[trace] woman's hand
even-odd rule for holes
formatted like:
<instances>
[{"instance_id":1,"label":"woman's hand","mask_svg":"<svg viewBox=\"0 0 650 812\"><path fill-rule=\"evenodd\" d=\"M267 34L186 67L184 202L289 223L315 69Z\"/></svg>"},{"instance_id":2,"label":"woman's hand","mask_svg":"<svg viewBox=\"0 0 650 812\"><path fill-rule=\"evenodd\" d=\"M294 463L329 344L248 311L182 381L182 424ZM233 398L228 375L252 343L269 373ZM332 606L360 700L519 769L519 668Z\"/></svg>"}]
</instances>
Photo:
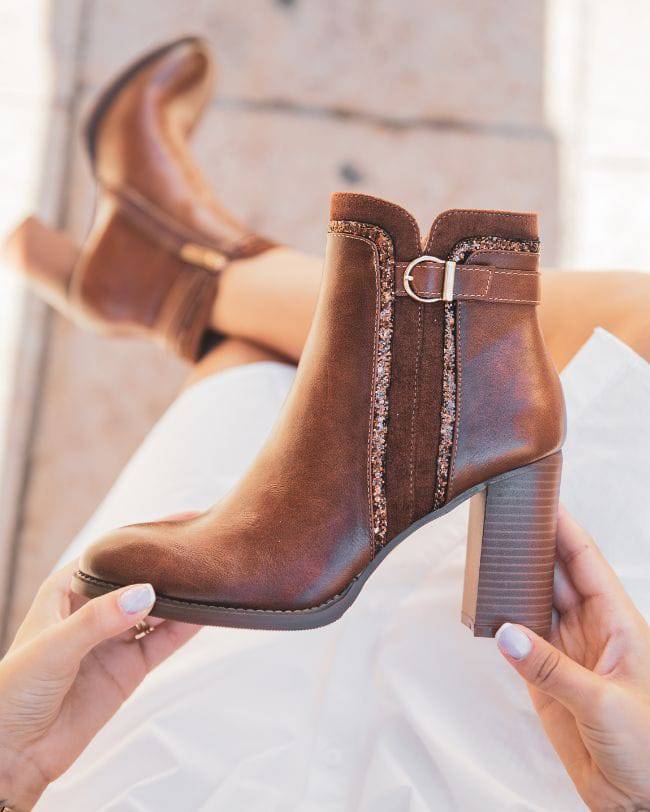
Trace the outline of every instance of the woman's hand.
<instances>
[{"instance_id":1,"label":"woman's hand","mask_svg":"<svg viewBox=\"0 0 650 812\"><path fill-rule=\"evenodd\" d=\"M497 633L497 643L507 659L527 682L533 703L548 736L585 803L593 810L650 810L650 628L625 592L619 580L592 540L565 511L561 510L558 527L558 560L554 591L555 615L550 643L521 626L506 623Z\"/></svg>"},{"instance_id":2,"label":"woman's hand","mask_svg":"<svg viewBox=\"0 0 650 812\"><path fill-rule=\"evenodd\" d=\"M70 580L75 568L73 564L49 578L42 586L10 649L0 664L0 803L20 811L32 808L47 785L68 769L95 735L114 714L150 671L195 634L199 627L151 618L148 623L156 632L136 640L133 627L147 617L155 598L153 588L148 584L126 587L90 601L70 592Z\"/></svg>"}]
</instances>

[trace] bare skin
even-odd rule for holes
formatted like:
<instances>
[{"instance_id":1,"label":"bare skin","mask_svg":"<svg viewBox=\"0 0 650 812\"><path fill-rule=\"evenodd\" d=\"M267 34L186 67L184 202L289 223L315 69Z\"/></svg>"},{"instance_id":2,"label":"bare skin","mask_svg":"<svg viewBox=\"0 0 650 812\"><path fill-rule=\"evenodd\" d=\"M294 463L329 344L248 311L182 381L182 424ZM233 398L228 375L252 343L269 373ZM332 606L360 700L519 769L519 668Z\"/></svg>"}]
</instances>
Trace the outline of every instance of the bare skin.
<instances>
[{"instance_id":1,"label":"bare skin","mask_svg":"<svg viewBox=\"0 0 650 812\"><path fill-rule=\"evenodd\" d=\"M650 273L623 271L579 271L547 270L542 273L542 302L538 311L543 333L550 352L558 368L562 369L588 339L595 328L600 326L620 339L648 361L650 357Z\"/></svg>"},{"instance_id":2,"label":"bare skin","mask_svg":"<svg viewBox=\"0 0 650 812\"><path fill-rule=\"evenodd\" d=\"M280 247L249 259L234 262L224 271L212 316L212 326L225 334L253 342L293 361L299 360L312 319L322 271L322 259L301 253L291 248ZM624 271L585 272L549 270L543 273L543 286L539 317L547 345L558 369L562 369L599 325L618 337L650 361L650 332L647 315L650 310L650 274Z\"/></svg>"},{"instance_id":3,"label":"bare skin","mask_svg":"<svg viewBox=\"0 0 650 812\"><path fill-rule=\"evenodd\" d=\"M221 333L261 345L295 362L299 359L310 327L320 284L322 269L322 259L304 254L288 247L278 247L252 258L231 263L222 274L212 316L212 326Z\"/></svg>"}]
</instances>

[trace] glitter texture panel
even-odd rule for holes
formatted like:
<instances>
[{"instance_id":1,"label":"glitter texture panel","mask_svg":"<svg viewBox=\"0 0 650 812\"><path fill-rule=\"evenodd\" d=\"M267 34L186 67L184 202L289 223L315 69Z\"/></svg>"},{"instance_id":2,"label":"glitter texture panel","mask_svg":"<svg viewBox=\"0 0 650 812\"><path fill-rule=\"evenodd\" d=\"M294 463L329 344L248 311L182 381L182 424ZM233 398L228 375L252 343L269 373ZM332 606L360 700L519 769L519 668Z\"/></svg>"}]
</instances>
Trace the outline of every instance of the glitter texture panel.
<instances>
[{"instance_id":1,"label":"glitter texture panel","mask_svg":"<svg viewBox=\"0 0 650 812\"><path fill-rule=\"evenodd\" d=\"M391 374L391 357L394 315L394 253L392 240L384 230L378 227L354 221L330 221L329 233L356 236L372 241L377 248L379 271L379 307L374 360L369 468L371 520L376 550L387 542L387 507L385 487L385 473L388 420L388 396Z\"/></svg>"},{"instance_id":2,"label":"glitter texture panel","mask_svg":"<svg viewBox=\"0 0 650 812\"><path fill-rule=\"evenodd\" d=\"M456 368L456 305L452 303L444 303L444 334L442 396L440 434L438 450L434 494L434 509L438 509L444 505L446 500L456 417L457 389ZM458 263L461 270L462 264L472 252L482 250L501 250L539 253L539 240L513 240L496 237L474 237L463 240L456 244L448 259Z\"/></svg>"}]
</instances>

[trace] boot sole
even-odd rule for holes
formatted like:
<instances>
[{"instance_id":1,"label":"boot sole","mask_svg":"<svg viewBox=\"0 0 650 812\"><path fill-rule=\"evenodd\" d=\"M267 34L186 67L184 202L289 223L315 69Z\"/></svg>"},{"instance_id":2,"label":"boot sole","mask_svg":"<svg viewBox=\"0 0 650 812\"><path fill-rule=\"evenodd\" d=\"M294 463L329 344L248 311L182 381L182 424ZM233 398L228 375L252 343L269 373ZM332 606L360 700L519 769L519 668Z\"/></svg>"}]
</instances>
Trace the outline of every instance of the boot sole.
<instances>
[{"instance_id":1,"label":"boot sole","mask_svg":"<svg viewBox=\"0 0 650 812\"><path fill-rule=\"evenodd\" d=\"M370 576L392 551L419 528L448 513L467 499L478 498L476 505L472 505L463 603L462 622L471 628L475 636L493 637L504 621L521 622L545 637L550 629L556 522L561 456L560 451L537 462L495 477L461 494L444 506L424 516L391 540L341 592L318 606L294 610L272 610L225 606L158 595L151 616L202 625L263 630L303 630L321 627L338 620L353 603ZM122 587L77 571L73 580L73 590L84 597L93 598Z\"/></svg>"}]
</instances>

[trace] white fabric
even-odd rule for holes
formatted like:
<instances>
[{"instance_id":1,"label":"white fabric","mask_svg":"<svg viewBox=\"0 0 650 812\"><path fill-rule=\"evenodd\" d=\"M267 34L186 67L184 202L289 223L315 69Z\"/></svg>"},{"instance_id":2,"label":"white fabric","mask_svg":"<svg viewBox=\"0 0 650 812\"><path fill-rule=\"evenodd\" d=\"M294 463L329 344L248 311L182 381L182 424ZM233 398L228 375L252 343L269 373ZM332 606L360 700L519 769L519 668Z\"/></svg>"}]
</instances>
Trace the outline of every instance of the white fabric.
<instances>
[{"instance_id":1,"label":"white fabric","mask_svg":"<svg viewBox=\"0 0 650 812\"><path fill-rule=\"evenodd\" d=\"M396 550L371 579L352 609L338 623L317 631L284 633L207 629L149 677L69 772L48 790L37 808L49 812L64 810L283 812L422 812L426 810L571 810L583 808L534 716L524 685L498 654L493 640L475 639L459 621L467 506L423 529ZM614 338L599 329L562 375L570 415L562 498L570 510L595 535L641 609L650 617L650 501L647 497L650 433L648 417L650 374L648 365ZM230 487L247 466L269 429L294 375L291 367L268 363L225 372L200 383L182 395L156 426L86 528L68 550L69 558L102 532L115 526L209 505Z\"/></svg>"}]
</instances>

